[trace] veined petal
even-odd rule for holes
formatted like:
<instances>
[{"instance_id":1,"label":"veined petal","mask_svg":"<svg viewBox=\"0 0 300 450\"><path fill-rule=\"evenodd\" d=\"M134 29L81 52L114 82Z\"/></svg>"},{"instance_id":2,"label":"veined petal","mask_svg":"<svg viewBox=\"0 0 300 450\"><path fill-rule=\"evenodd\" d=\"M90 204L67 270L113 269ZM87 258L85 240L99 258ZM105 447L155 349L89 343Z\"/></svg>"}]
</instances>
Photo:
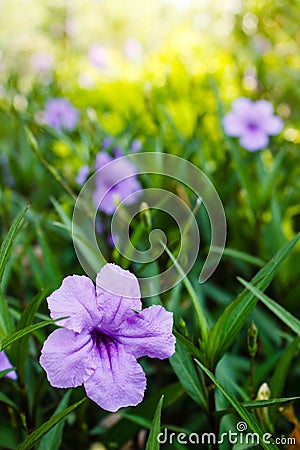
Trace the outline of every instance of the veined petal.
<instances>
[{"instance_id":1,"label":"veined petal","mask_svg":"<svg viewBox=\"0 0 300 450\"><path fill-rule=\"evenodd\" d=\"M172 333L173 319L173 314L167 311L162 307L158 305L153 305L138 313L134 312L124 321L120 330L120 334L116 334L115 337L124 347L126 351L130 352L137 358L144 356L148 356L154 358L164 359L172 356L175 351L175 338Z\"/></svg>"},{"instance_id":2,"label":"veined petal","mask_svg":"<svg viewBox=\"0 0 300 450\"><path fill-rule=\"evenodd\" d=\"M97 324L100 320L100 315L96 308L96 300L95 287L92 281L87 277L83 276L73 275L65 278L60 288L53 292L47 299L49 308L51 312L50 315L52 319L56 319L68 316L68 318L61 320L58 324L76 332L80 332L85 328L90 328Z\"/></svg>"},{"instance_id":3,"label":"veined petal","mask_svg":"<svg viewBox=\"0 0 300 450\"><path fill-rule=\"evenodd\" d=\"M113 332L119 328L127 316L131 314L133 309L142 310L142 305L140 299L140 288L136 277L128 271L122 269L118 266L114 264L106 264L97 275L96 281L97 305L102 314L101 328L102 328L106 331Z\"/></svg>"},{"instance_id":4,"label":"veined petal","mask_svg":"<svg viewBox=\"0 0 300 450\"><path fill-rule=\"evenodd\" d=\"M12 368L13 367L6 354L5 351L1 351L0 354L0 371L4 371ZM17 375L15 371L16 370L13 370L5 375L6 378L11 378L9 379L15 380L17 379Z\"/></svg>"},{"instance_id":5,"label":"veined petal","mask_svg":"<svg viewBox=\"0 0 300 450\"><path fill-rule=\"evenodd\" d=\"M146 385L146 377L141 367L137 362L133 355L126 353L124 349L121 345L111 341L107 341L99 345L99 358L98 366L93 374L84 384L87 396L104 409L108 411L115 412L121 407L134 406L141 402L143 398Z\"/></svg>"},{"instance_id":6,"label":"veined petal","mask_svg":"<svg viewBox=\"0 0 300 450\"><path fill-rule=\"evenodd\" d=\"M96 364L92 357L93 343L91 336L87 333L76 333L70 330L61 328L54 331L46 340L42 349L42 353L40 359L40 363L47 373L47 377L52 387L64 388L75 387L82 385L94 372L96 368Z\"/></svg>"}]
</instances>

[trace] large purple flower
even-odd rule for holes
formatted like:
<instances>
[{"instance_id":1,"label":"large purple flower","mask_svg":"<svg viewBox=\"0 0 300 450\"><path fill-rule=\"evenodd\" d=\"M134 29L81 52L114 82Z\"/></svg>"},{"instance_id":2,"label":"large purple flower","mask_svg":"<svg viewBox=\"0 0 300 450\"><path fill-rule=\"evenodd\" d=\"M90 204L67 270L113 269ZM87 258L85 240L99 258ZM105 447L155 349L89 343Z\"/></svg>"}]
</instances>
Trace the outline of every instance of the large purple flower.
<instances>
[{"instance_id":1,"label":"large purple flower","mask_svg":"<svg viewBox=\"0 0 300 450\"><path fill-rule=\"evenodd\" d=\"M45 111L43 113L43 118L46 123L50 126L58 130L64 129L68 131L73 131L77 124L79 119L79 114L77 108L73 107L69 100L64 98L51 98L46 103Z\"/></svg>"},{"instance_id":2,"label":"large purple flower","mask_svg":"<svg viewBox=\"0 0 300 450\"><path fill-rule=\"evenodd\" d=\"M0 354L0 372L3 371L10 369L13 367L10 362L5 352L6 351L1 351ZM17 379L17 375L14 369L12 371L7 373L5 376L7 378L11 378L9 379L15 380Z\"/></svg>"},{"instance_id":3,"label":"large purple flower","mask_svg":"<svg viewBox=\"0 0 300 450\"><path fill-rule=\"evenodd\" d=\"M175 339L172 333L173 315L162 307L155 305L142 310L138 281L134 275L113 264L106 264L98 274L96 280L96 289L90 278L75 275L65 278L61 287L48 297L48 305L53 319L69 316L58 323L65 326L54 331L44 343L40 363L47 373L48 380L52 386L62 388L76 387L84 384L87 395L103 409L113 412L124 406L134 406L142 401L146 384L146 377L136 359L145 356L162 359L170 357L174 353ZM117 285L118 295L113 291Z\"/></svg>"},{"instance_id":4,"label":"large purple flower","mask_svg":"<svg viewBox=\"0 0 300 450\"><path fill-rule=\"evenodd\" d=\"M225 115L223 119L223 125L227 135L240 138L239 142L241 146L250 151L255 151L265 148L269 142L269 135L276 135L283 129L283 121L278 116L274 116L274 110L272 104L265 100L259 100L254 102L247 98L241 97L233 102L232 107L232 111Z\"/></svg>"},{"instance_id":5,"label":"large purple flower","mask_svg":"<svg viewBox=\"0 0 300 450\"><path fill-rule=\"evenodd\" d=\"M123 201L126 204L130 204L135 201L141 186L136 177L136 169L134 165L125 158L122 158L118 151L115 152L115 157L113 157L104 152L100 152L96 157L95 168L96 171L103 168L99 174L96 173L96 178L95 189L93 195L93 200L96 207L107 214L113 214L119 202ZM113 160L115 164L108 164L112 162ZM130 195L136 193L136 195ZM130 197L126 199L129 195Z\"/></svg>"}]
</instances>

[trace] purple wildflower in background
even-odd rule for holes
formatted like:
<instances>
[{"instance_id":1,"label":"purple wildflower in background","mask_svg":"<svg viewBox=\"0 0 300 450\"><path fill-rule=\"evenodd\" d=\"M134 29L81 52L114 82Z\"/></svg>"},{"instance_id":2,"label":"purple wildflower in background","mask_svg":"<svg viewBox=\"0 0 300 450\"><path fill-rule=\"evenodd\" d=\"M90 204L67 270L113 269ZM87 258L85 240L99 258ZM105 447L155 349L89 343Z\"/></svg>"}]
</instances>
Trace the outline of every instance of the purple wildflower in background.
<instances>
[{"instance_id":1,"label":"purple wildflower in background","mask_svg":"<svg viewBox=\"0 0 300 450\"><path fill-rule=\"evenodd\" d=\"M76 179L77 184L82 185L86 182L87 178L90 173L90 169L89 166L85 165L79 169Z\"/></svg>"},{"instance_id":2,"label":"purple wildflower in background","mask_svg":"<svg viewBox=\"0 0 300 450\"><path fill-rule=\"evenodd\" d=\"M0 354L0 372L3 371L10 369L13 367L10 362L5 352L6 351L1 351ZM4 377L9 378L13 380L15 380L17 379L17 375L15 371L15 370L12 371L7 373Z\"/></svg>"},{"instance_id":3,"label":"purple wildflower in background","mask_svg":"<svg viewBox=\"0 0 300 450\"><path fill-rule=\"evenodd\" d=\"M137 279L134 275L113 264L106 264L98 274L96 280L96 288L88 277L75 275L65 278L61 287L47 298L52 319L68 316L68 318L58 321L64 328L57 329L45 341L40 359L40 363L47 373L48 380L53 387L65 388L76 387L84 384L87 396L104 409L113 412L122 407L134 406L142 401L146 385L146 376L136 359L145 356L162 359L170 357L174 353L175 339L172 333L173 315L160 306L154 305L143 310L140 298L140 291ZM118 286L119 294L113 292L114 286Z\"/></svg>"},{"instance_id":4,"label":"purple wildflower in background","mask_svg":"<svg viewBox=\"0 0 300 450\"><path fill-rule=\"evenodd\" d=\"M102 170L100 174L96 174L95 191L94 189L93 198L94 204L99 210L104 212L107 214L113 214L119 202L123 201L126 204L131 204L137 199L133 194L141 189L141 186L136 177L136 167L125 158L121 158L119 152L113 157L104 152L99 152L96 157L95 168L96 171L108 165L106 169ZM132 196L128 199L125 198L130 195ZM108 163L114 161L113 165Z\"/></svg>"},{"instance_id":5,"label":"purple wildflower in background","mask_svg":"<svg viewBox=\"0 0 300 450\"><path fill-rule=\"evenodd\" d=\"M35 71L42 73L46 73L50 72L53 68L54 64L54 57L50 54L46 52L40 52L35 54L34 54L31 59L31 64Z\"/></svg>"},{"instance_id":6,"label":"purple wildflower in background","mask_svg":"<svg viewBox=\"0 0 300 450\"><path fill-rule=\"evenodd\" d=\"M125 40L124 45L124 49L125 55L127 59L133 62L139 61L141 59L142 55L142 47L141 43L137 39L133 37L130 37Z\"/></svg>"},{"instance_id":7,"label":"purple wildflower in background","mask_svg":"<svg viewBox=\"0 0 300 450\"><path fill-rule=\"evenodd\" d=\"M130 150L134 153L139 152L141 150L142 146L142 144L140 140L138 139L134 139L131 144Z\"/></svg>"},{"instance_id":8,"label":"purple wildflower in background","mask_svg":"<svg viewBox=\"0 0 300 450\"><path fill-rule=\"evenodd\" d=\"M110 136L106 136L102 141L101 146L103 150L107 149L108 148L112 145L112 138Z\"/></svg>"},{"instance_id":9,"label":"purple wildflower in background","mask_svg":"<svg viewBox=\"0 0 300 450\"><path fill-rule=\"evenodd\" d=\"M265 100L259 100L254 102L247 98L241 97L234 101L232 105L232 111L225 115L223 119L223 124L226 134L233 137L240 137L239 141L241 146L250 151L255 151L265 148L269 142L269 135L274 135L279 134L283 127L283 120L277 116L274 116L274 110L272 104Z\"/></svg>"},{"instance_id":10,"label":"purple wildflower in background","mask_svg":"<svg viewBox=\"0 0 300 450\"><path fill-rule=\"evenodd\" d=\"M43 118L46 123L50 126L58 130L64 129L68 131L73 131L77 124L79 119L79 114L77 108L73 107L69 100L64 98L52 98L47 101L45 110L43 113Z\"/></svg>"}]
</instances>

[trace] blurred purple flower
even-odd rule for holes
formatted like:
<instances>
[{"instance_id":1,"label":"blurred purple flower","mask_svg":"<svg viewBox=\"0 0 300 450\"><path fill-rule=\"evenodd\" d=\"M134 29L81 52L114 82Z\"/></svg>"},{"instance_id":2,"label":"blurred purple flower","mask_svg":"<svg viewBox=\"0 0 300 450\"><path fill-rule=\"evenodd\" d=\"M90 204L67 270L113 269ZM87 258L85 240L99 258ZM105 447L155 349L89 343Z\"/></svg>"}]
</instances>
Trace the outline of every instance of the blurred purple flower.
<instances>
[{"instance_id":1,"label":"blurred purple flower","mask_svg":"<svg viewBox=\"0 0 300 450\"><path fill-rule=\"evenodd\" d=\"M233 137L240 137L239 141L241 146L249 151L255 151L265 148L269 142L269 135L274 135L279 134L283 127L283 120L277 116L274 116L274 110L272 104L265 100L259 100L254 102L249 99L244 97L240 97L232 103L232 111L225 115L223 119L223 124L226 134Z\"/></svg>"},{"instance_id":2,"label":"blurred purple flower","mask_svg":"<svg viewBox=\"0 0 300 450\"><path fill-rule=\"evenodd\" d=\"M68 131L73 131L77 124L79 119L79 113L77 109L73 107L69 100L64 98L51 98L46 103L46 107L43 113L43 118L46 123L50 126L58 130L64 129Z\"/></svg>"},{"instance_id":3,"label":"blurred purple flower","mask_svg":"<svg viewBox=\"0 0 300 450\"><path fill-rule=\"evenodd\" d=\"M56 329L45 341L40 359L40 363L47 373L48 380L52 386L62 388L76 387L84 384L87 396L105 410L113 412L122 407L134 406L142 401L146 385L146 376L136 359L145 356L162 359L170 357L174 353L175 339L172 333L173 315L160 306L154 305L143 310L140 298L140 291L137 279L134 275L113 264L106 264L97 275L96 288L88 277L75 275L65 278L61 287L50 295L47 299L52 318L57 319L64 316L69 317L58 322L65 328ZM118 289L118 295L113 290L116 285Z\"/></svg>"},{"instance_id":4,"label":"blurred purple flower","mask_svg":"<svg viewBox=\"0 0 300 450\"><path fill-rule=\"evenodd\" d=\"M133 153L139 152L141 150L142 146L142 144L140 140L136 139L134 139L131 144L131 147L130 148Z\"/></svg>"},{"instance_id":5,"label":"blurred purple flower","mask_svg":"<svg viewBox=\"0 0 300 450\"><path fill-rule=\"evenodd\" d=\"M107 65L108 58L107 55L107 49L102 46L98 44L94 44L89 48L88 53L88 59L90 63L99 69L104 69Z\"/></svg>"},{"instance_id":6,"label":"blurred purple flower","mask_svg":"<svg viewBox=\"0 0 300 450\"><path fill-rule=\"evenodd\" d=\"M31 63L36 72L42 73L46 73L50 72L53 68L54 64L54 59L52 55L46 52L40 52L35 54L34 54L31 59Z\"/></svg>"},{"instance_id":7,"label":"blurred purple flower","mask_svg":"<svg viewBox=\"0 0 300 450\"><path fill-rule=\"evenodd\" d=\"M107 149L108 148L112 145L112 138L108 136L106 136L102 141L101 146L103 150Z\"/></svg>"},{"instance_id":8,"label":"blurred purple flower","mask_svg":"<svg viewBox=\"0 0 300 450\"><path fill-rule=\"evenodd\" d=\"M141 186L136 177L136 169L134 165L125 158L120 157L120 155L113 157L104 152L99 152L96 157L95 166L96 171L106 166L106 168L96 175L95 189L93 195L94 205L107 214L113 214L119 202L123 201L124 204L131 204L136 200L136 196L132 195L130 198L125 200L126 197L140 190ZM114 161L114 165L110 165L111 161Z\"/></svg>"},{"instance_id":9,"label":"blurred purple flower","mask_svg":"<svg viewBox=\"0 0 300 450\"><path fill-rule=\"evenodd\" d=\"M89 166L85 165L79 169L76 179L77 184L82 185L84 184L90 172L90 170Z\"/></svg>"},{"instance_id":10,"label":"blurred purple flower","mask_svg":"<svg viewBox=\"0 0 300 450\"><path fill-rule=\"evenodd\" d=\"M1 351L0 354L0 371L2 371L10 369L13 367L10 362L5 352L6 351ZM15 380L17 379L17 375L15 371L16 370L13 370L5 375L6 378L11 378L9 379Z\"/></svg>"},{"instance_id":11,"label":"blurred purple flower","mask_svg":"<svg viewBox=\"0 0 300 450\"><path fill-rule=\"evenodd\" d=\"M124 47L125 55L127 59L133 62L139 61L141 59L142 55L142 48L141 44L136 38L133 37L127 38L124 43Z\"/></svg>"}]
</instances>

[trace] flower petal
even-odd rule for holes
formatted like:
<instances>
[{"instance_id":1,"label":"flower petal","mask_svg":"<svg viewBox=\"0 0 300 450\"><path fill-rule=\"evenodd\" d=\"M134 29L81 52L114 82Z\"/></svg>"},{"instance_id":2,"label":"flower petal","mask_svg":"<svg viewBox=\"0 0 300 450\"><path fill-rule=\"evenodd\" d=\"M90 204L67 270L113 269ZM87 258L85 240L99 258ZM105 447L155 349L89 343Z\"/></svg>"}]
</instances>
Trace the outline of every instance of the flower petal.
<instances>
[{"instance_id":1,"label":"flower petal","mask_svg":"<svg viewBox=\"0 0 300 450\"><path fill-rule=\"evenodd\" d=\"M141 402L143 398L146 385L146 377L141 367L137 362L133 355L126 353L122 346L113 342L107 342L99 345L99 361L97 369L93 374L84 384L87 396L104 409L108 411L115 412L121 407L134 406Z\"/></svg>"},{"instance_id":2,"label":"flower petal","mask_svg":"<svg viewBox=\"0 0 300 450\"><path fill-rule=\"evenodd\" d=\"M96 368L96 364L93 359L93 342L91 336L86 333L76 333L70 330L61 328L54 331L46 340L42 349L42 353L40 359L40 363L47 373L47 377L52 387L66 388L79 386L93 374Z\"/></svg>"},{"instance_id":3,"label":"flower petal","mask_svg":"<svg viewBox=\"0 0 300 450\"><path fill-rule=\"evenodd\" d=\"M255 111L257 116L264 118L272 116L274 113L274 108L272 104L268 101L263 99L256 101L253 106L253 108Z\"/></svg>"},{"instance_id":4,"label":"flower petal","mask_svg":"<svg viewBox=\"0 0 300 450\"><path fill-rule=\"evenodd\" d=\"M102 314L101 327L103 330L114 334L121 326L126 317L131 314L133 309L142 310L142 305L140 299L141 295L139 285L136 277L128 271L122 269L118 266L114 264L106 264L97 275L96 280L97 304L99 310Z\"/></svg>"},{"instance_id":5,"label":"flower petal","mask_svg":"<svg viewBox=\"0 0 300 450\"><path fill-rule=\"evenodd\" d=\"M226 134L230 136L236 137L242 135L245 129L245 125L244 122L241 117L237 114L232 112L230 112L224 116L223 121L223 126Z\"/></svg>"},{"instance_id":6,"label":"flower petal","mask_svg":"<svg viewBox=\"0 0 300 450\"><path fill-rule=\"evenodd\" d=\"M252 110L254 104L249 98L243 97L238 97L232 104L232 109L234 112L235 113L239 115L247 116L250 110Z\"/></svg>"},{"instance_id":7,"label":"flower petal","mask_svg":"<svg viewBox=\"0 0 300 450\"><path fill-rule=\"evenodd\" d=\"M4 371L12 368L13 367L8 358L5 352L6 351L1 351L0 354L0 371ZM6 378L11 378L9 379L15 380L17 379L17 375L15 371L16 370L13 370L5 375Z\"/></svg>"},{"instance_id":8,"label":"flower petal","mask_svg":"<svg viewBox=\"0 0 300 450\"><path fill-rule=\"evenodd\" d=\"M268 136L260 131L256 132L249 132L242 135L240 139L240 145L247 150L252 151L254 151L262 149L267 147L269 140Z\"/></svg>"},{"instance_id":9,"label":"flower petal","mask_svg":"<svg viewBox=\"0 0 300 450\"><path fill-rule=\"evenodd\" d=\"M115 337L119 342L123 344L125 349L137 358L147 355L149 357L162 359L171 357L175 351L175 338L172 333L173 319L173 314L167 311L162 307L157 305L153 305L138 313L134 312L124 321L120 330L120 334L116 334Z\"/></svg>"},{"instance_id":10,"label":"flower petal","mask_svg":"<svg viewBox=\"0 0 300 450\"><path fill-rule=\"evenodd\" d=\"M68 318L58 322L58 324L76 332L80 332L85 328L89 328L101 321L96 308L96 297L94 284L92 282L88 277L83 276L73 275L65 278L60 288L53 292L47 299L52 319L57 319L61 317L69 316Z\"/></svg>"},{"instance_id":11,"label":"flower petal","mask_svg":"<svg viewBox=\"0 0 300 450\"><path fill-rule=\"evenodd\" d=\"M276 135L280 133L283 127L283 121L280 117L274 116L265 120L264 126L264 130L270 135Z\"/></svg>"}]
</instances>

